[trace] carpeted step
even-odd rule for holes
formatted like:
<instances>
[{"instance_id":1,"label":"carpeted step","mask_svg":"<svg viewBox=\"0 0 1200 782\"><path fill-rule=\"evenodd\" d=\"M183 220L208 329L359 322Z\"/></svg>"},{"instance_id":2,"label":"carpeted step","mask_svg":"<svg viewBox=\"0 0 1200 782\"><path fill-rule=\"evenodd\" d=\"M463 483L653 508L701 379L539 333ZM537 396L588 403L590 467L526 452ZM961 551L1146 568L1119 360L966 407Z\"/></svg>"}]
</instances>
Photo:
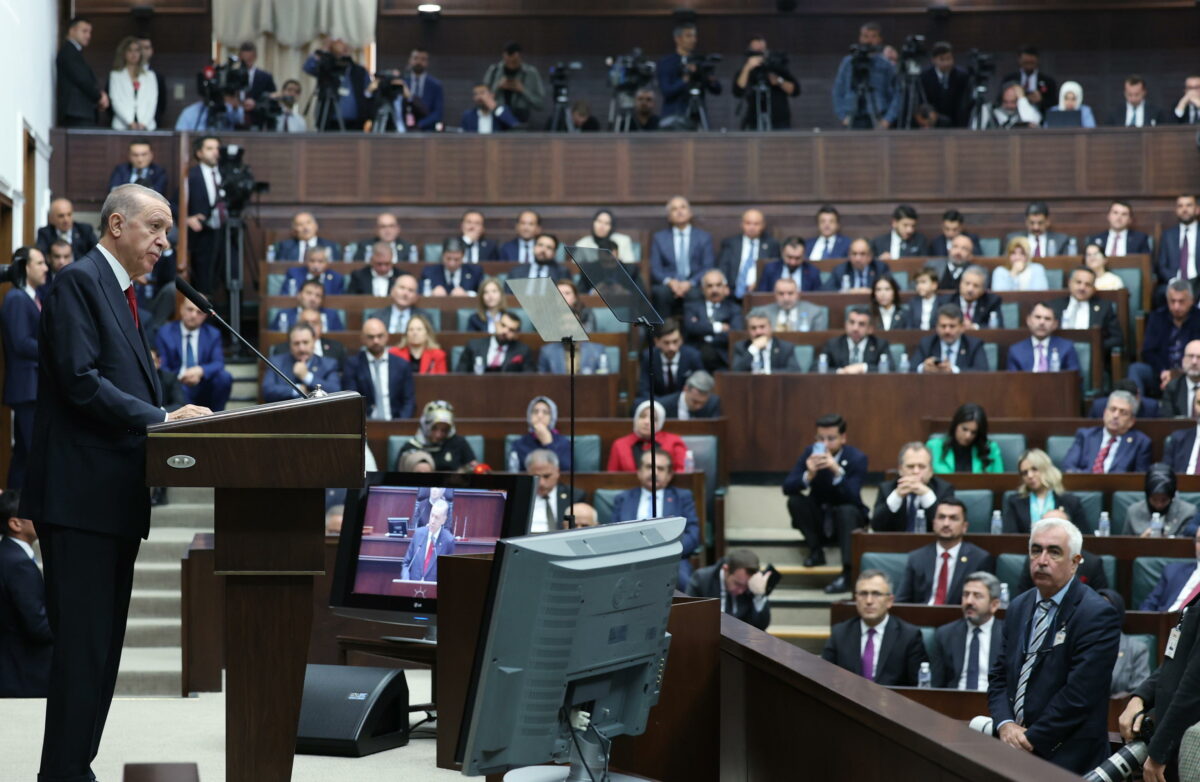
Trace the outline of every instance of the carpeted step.
<instances>
[{"instance_id":1,"label":"carpeted step","mask_svg":"<svg viewBox=\"0 0 1200 782\"><path fill-rule=\"evenodd\" d=\"M180 647L125 647L123 651L115 692L116 696L145 696L150 695L179 696L182 688L182 660Z\"/></svg>"},{"instance_id":2,"label":"carpeted step","mask_svg":"<svg viewBox=\"0 0 1200 782\"><path fill-rule=\"evenodd\" d=\"M133 648L150 648L179 647L181 643L181 620L177 617L141 617L129 619L126 632L125 645L126 650Z\"/></svg>"}]
</instances>

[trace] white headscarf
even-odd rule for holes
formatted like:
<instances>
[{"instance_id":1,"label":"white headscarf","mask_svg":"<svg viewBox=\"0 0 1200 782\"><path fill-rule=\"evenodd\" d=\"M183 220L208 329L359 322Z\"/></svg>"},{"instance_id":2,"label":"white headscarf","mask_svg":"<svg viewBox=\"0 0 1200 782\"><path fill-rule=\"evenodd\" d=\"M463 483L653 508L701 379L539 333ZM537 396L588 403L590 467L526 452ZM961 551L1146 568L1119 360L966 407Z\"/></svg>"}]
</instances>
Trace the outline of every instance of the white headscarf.
<instances>
[{"instance_id":1,"label":"white headscarf","mask_svg":"<svg viewBox=\"0 0 1200 782\"><path fill-rule=\"evenodd\" d=\"M1058 108L1060 110L1067 110L1064 105L1064 98L1067 93L1074 93L1076 97L1077 103L1075 110L1080 110L1084 104L1084 94L1081 86L1078 82L1072 81L1066 81L1060 86Z\"/></svg>"},{"instance_id":2,"label":"white headscarf","mask_svg":"<svg viewBox=\"0 0 1200 782\"><path fill-rule=\"evenodd\" d=\"M656 400L654 403L654 410L652 414L653 432L655 434L662 430L666 418L665 408ZM633 417L636 431L636 423L645 409L651 404L648 398L637 406Z\"/></svg>"}]
</instances>

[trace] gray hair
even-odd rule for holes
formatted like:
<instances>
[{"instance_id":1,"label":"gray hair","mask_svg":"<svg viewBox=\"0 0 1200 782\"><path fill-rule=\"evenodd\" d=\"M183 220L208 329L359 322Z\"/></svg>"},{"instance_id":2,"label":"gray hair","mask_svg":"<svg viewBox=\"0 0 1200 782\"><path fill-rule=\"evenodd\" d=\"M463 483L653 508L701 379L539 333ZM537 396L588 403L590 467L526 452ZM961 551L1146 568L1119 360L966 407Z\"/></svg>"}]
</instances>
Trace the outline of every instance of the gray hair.
<instances>
[{"instance_id":1,"label":"gray hair","mask_svg":"<svg viewBox=\"0 0 1200 782\"><path fill-rule=\"evenodd\" d=\"M856 585L867 579L878 577L883 579L886 583L890 592L894 592L894 586L891 578L885 571L878 569L868 569L861 572L858 576L855 582Z\"/></svg>"},{"instance_id":2,"label":"gray hair","mask_svg":"<svg viewBox=\"0 0 1200 782\"><path fill-rule=\"evenodd\" d=\"M326 261L330 261L329 250L327 247L318 245L307 249L304 255L304 262L317 255L321 255L325 257Z\"/></svg>"},{"instance_id":3,"label":"gray hair","mask_svg":"<svg viewBox=\"0 0 1200 782\"><path fill-rule=\"evenodd\" d=\"M765 306L759 306L751 309L749 313L746 316L746 320L753 319L765 319L769 324L772 320L770 312ZM780 278L783 279L791 279L789 278Z\"/></svg>"},{"instance_id":4,"label":"gray hair","mask_svg":"<svg viewBox=\"0 0 1200 782\"><path fill-rule=\"evenodd\" d=\"M988 277L988 271L983 266L976 264L972 264L963 272L962 276L970 274L979 276L983 278L985 286L986 288Z\"/></svg>"},{"instance_id":5,"label":"gray hair","mask_svg":"<svg viewBox=\"0 0 1200 782\"><path fill-rule=\"evenodd\" d=\"M974 581L982 583L988 591L990 599L998 599L1001 595L1001 582L995 575L986 571L977 571L967 575L963 581L964 585L969 582Z\"/></svg>"},{"instance_id":6,"label":"gray hair","mask_svg":"<svg viewBox=\"0 0 1200 782\"><path fill-rule=\"evenodd\" d=\"M904 444L899 451L898 458L898 464L903 464L904 456L909 452L919 450L924 452L932 456L931 452L924 442L920 441L911 441Z\"/></svg>"},{"instance_id":7,"label":"gray hair","mask_svg":"<svg viewBox=\"0 0 1200 782\"><path fill-rule=\"evenodd\" d=\"M1121 400L1128 404L1133 412L1136 413L1138 406L1137 398L1130 392L1122 390L1113 390L1108 397L1108 403L1114 399Z\"/></svg>"},{"instance_id":8,"label":"gray hair","mask_svg":"<svg viewBox=\"0 0 1200 782\"><path fill-rule=\"evenodd\" d=\"M552 451L548 449L535 449L525 456L524 466L527 471L534 465L540 463L549 465L557 469L560 467L560 461L558 456Z\"/></svg>"},{"instance_id":9,"label":"gray hair","mask_svg":"<svg viewBox=\"0 0 1200 782\"><path fill-rule=\"evenodd\" d=\"M118 186L112 190L104 200L101 210L100 219L102 236L108 235L108 224L112 214L120 214L128 219L141 213L146 205L141 201L145 198L151 198L170 208L170 204L165 197L153 189L140 185L131 183Z\"/></svg>"},{"instance_id":10,"label":"gray hair","mask_svg":"<svg viewBox=\"0 0 1200 782\"><path fill-rule=\"evenodd\" d=\"M685 387L690 387L702 392L711 392L715 386L715 381L712 375L706 371L702 370L695 370L687 379L684 383Z\"/></svg>"},{"instance_id":11,"label":"gray hair","mask_svg":"<svg viewBox=\"0 0 1200 782\"><path fill-rule=\"evenodd\" d=\"M1072 557L1082 553L1082 534L1078 527L1070 521L1056 517L1048 517L1034 523L1031 528L1029 541L1031 546L1036 535L1045 530L1055 528L1063 529L1067 536L1069 549L1068 556Z\"/></svg>"},{"instance_id":12,"label":"gray hair","mask_svg":"<svg viewBox=\"0 0 1200 782\"><path fill-rule=\"evenodd\" d=\"M727 285L728 281L724 273L720 269L710 268L703 274L701 279L702 281L706 278L713 276L719 277L722 283Z\"/></svg>"},{"instance_id":13,"label":"gray hair","mask_svg":"<svg viewBox=\"0 0 1200 782\"><path fill-rule=\"evenodd\" d=\"M1188 280L1177 278L1168 283L1167 289L1172 291L1186 293L1190 296L1194 296L1191 285Z\"/></svg>"},{"instance_id":14,"label":"gray hair","mask_svg":"<svg viewBox=\"0 0 1200 782\"><path fill-rule=\"evenodd\" d=\"M439 498L430 504L430 519L435 514L440 513L444 519L448 513L449 505L444 499Z\"/></svg>"}]
</instances>

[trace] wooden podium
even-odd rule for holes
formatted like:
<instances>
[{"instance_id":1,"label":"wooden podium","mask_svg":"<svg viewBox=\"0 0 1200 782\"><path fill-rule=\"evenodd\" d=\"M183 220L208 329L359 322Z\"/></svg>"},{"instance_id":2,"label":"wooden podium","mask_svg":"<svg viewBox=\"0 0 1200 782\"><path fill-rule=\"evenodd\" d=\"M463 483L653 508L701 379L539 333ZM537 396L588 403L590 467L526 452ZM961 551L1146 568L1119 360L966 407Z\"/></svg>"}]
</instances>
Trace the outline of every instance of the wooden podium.
<instances>
[{"instance_id":1,"label":"wooden podium","mask_svg":"<svg viewBox=\"0 0 1200 782\"><path fill-rule=\"evenodd\" d=\"M313 610L313 576L324 572L324 494L326 487L361 487L364 473L365 425L363 399L356 393L342 392L315 399L299 399L149 427L146 478L149 486L215 487L215 567L225 584L226 694L226 777L229 782L286 782L291 776Z\"/></svg>"}]
</instances>

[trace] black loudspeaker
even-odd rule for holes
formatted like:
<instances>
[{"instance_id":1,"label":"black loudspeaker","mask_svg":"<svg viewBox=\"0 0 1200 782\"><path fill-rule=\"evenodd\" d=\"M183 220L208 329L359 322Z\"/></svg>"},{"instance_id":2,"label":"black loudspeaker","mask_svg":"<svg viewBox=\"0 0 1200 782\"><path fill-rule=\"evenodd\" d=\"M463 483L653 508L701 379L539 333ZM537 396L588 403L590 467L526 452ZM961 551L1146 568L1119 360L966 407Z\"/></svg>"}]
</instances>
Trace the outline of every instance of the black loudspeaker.
<instances>
[{"instance_id":1,"label":"black loudspeaker","mask_svg":"<svg viewBox=\"0 0 1200 782\"><path fill-rule=\"evenodd\" d=\"M304 754L360 757L408 744L409 735L409 693L403 669L308 664L306 673L298 731L296 753Z\"/></svg>"}]
</instances>

